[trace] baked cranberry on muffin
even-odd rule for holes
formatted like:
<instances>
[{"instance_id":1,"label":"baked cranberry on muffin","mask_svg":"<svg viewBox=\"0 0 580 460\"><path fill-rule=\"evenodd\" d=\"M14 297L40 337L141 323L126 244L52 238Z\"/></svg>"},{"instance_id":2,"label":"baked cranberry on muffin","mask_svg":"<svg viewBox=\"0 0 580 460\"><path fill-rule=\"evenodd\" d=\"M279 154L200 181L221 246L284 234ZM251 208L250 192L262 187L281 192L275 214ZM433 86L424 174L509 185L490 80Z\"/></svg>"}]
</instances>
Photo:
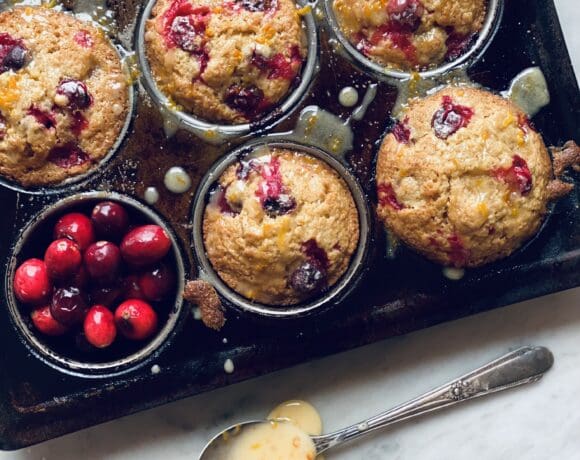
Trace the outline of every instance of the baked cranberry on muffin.
<instances>
[{"instance_id":1,"label":"baked cranberry on muffin","mask_svg":"<svg viewBox=\"0 0 580 460\"><path fill-rule=\"evenodd\" d=\"M545 216L550 195L548 186L552 178L552 163L541 136L537 133L524 112L508 100L486 91L465 87L449 87L426 98L413 101L400 115L398 122L384 140L379 152L376 175L379 215L389 229L404 242L434 261L447 266L466 267L480 266L509 255L537 232Z\"/></svg>"},{"instance_id":2,"label":"baked cranberry on muffin","mask_svg":"<svg viewBox=\"0 0 580 460\"><path fill-rule=\"evenodd\" d=\"M204 215L203 230L206 253L215 270L229 287L251 300L270 305L291 305L307 300L333 286L346 271L359 240L359 221L357 209L349 188L337 172L323 161L299 152L277 148L259 150L245 159L229 167L218 180L212 192Z\"/></svg>"},{"instance_id":3,"label":"baked cranberry on muffin","mask_svg":"<svg viewBox=\"0 0 580 460\"><path fill-rule=\"evenodd\" d=\"M88 171L107 155L116 142L125 123L128 110L128 87L119 56L100 29L69 14L41 7L21 7L0 13L0 174L27 186L36 186L54 184Z\"/></svg>"},{"instance_id":4,"label":"baked cranberry on muffin","mask_svg":"<svg viewBox=\"0 0 580 460\"><path fill-rule=\"evenodd\" d=\"M160 90L177 104L194 115L207 121L231 124L241 124L256 120L272 109L286 96L299 73L306 54L306 47L301 18L293 0L158 0L148 22L145 36L148 58L153 76Z\"/></svg>"},{"instance_id":5,"label":"baked cranberry on muffin","mask_svg":"<svg viewBox=\"0 0 580 460\"><path fill-rule=\"evenodd\" d=\"M473 42L481 29L485 18L487 1L481 0L334 0L333 7L340 29L348 41L362 54L379 65L404 70L422 70L445 62L454 60L464 53Z\"/></svg>"}]
</instances>

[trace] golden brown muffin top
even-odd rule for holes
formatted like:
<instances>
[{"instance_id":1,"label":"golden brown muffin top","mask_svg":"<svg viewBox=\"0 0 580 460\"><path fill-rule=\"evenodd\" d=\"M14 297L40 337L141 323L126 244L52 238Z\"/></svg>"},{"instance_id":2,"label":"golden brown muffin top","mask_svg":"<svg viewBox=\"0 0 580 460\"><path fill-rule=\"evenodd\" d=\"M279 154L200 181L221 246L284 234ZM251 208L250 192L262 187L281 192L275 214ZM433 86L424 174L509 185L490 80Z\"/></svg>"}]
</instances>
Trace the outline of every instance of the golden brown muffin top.
<instances>
[{"instance_id":1,"label":"golden brown muffin top","mask_svg":"<svg viewBox=\"0 0 580 460\"><path fill-rule=\"evenodd\" d=\"M114 145L125 123L128 110L128 86L119 56L100 29L69 14L41 7L21 7L0 13L0 146L0 173L25 185L42 185L58 183L67 178L85 172L106 156Z\"/></svg>"},{"instance_id":2,"label":"golden brown muffin top","mask_svg":"<svg viewBox=\"0 0 580 460\"><path fill-rule=\"evenodd\" d=\"M159 0L153 9L152 18L148 21L145 39L152 73L161 91L188 111L207 121L240 124L255 120L273 108L288 92L299 73L306 54L306 47L302 23L296 4L291 0Z\"/></svg>"},{"instance_id":3,"label":"golden brown muffin top","mask_svg":"<svg viewBox=\"0 0 580 460\"><path fill-rule=\"evenodd\" d=\"M385 67L406 70L421 70L438 65L445 61L454 60L466 51L482 27L485 18L487 0L334 0L333 7L340 27L347 40L356 47L358 51L374 62Z\"/></svg>"},{"instance_id":4,"label":"golden brown muffin top","mask_svg":"<svg viewBox=\"0 0 580 460\"><path fill-rule=\"evenodd\" d=\"M552 176L551 160L541 137L534 129L524 112L508 100L483 90L465 87L449 87L431 96L413 101L399 117L399 121L385 139L380 149L377 166L378 213L389 229L405 242L434 261L449 266L478 266L509 255L538 230L545 214L548 200L547 186Z\"/></svg>"},{"instance_id":5,"label":"golden brown muffin top","mask_svg":"<svg viewBox=\"0 0 580 460\"><path fill-rule=\"evenodd\" d=\"M359 221L358 214L350 189L338 173L323 161L307 155L284 149L272 149L230 166L220 178L205 212L203 227L205 248L210 261L220 277L234 290L252 300L271 305L290 305L306 300L335 284L346 271L359 240Z\"/></svg>"}]
</instances>

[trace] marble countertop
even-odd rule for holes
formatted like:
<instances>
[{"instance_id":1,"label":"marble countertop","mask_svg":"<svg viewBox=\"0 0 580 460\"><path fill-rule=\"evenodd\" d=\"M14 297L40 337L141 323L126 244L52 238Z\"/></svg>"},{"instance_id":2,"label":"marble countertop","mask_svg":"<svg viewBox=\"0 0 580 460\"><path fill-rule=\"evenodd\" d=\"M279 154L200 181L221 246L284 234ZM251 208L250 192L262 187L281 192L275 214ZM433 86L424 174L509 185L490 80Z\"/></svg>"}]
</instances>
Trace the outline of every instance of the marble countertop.
<instances>
[{"instance_id":1,"label":"marble countertop","mask_svg":"<svg viewBox=\"0 0 580 460\"><path fill-rule=\"evenodd\" d=\"M496 310L372 345L147 411L17 452L0 453L0 460L91 460L95 459L122 460L195 459L206 441L219 430L241 420L263 417L278 403L288 399L301 398L312 402L321 412L326 432L356 422L406 400L462 374L518 346L529 344L549 346L555 356L555 367L538 383L473 402L410 422L398 425L327 455L328 460L438 459L537 460L554 459L567 460L580 459L580 288ZM580 10L576 0L556 0L557 5L577 73L580 69Z\"/></svg>"}]
</instances>

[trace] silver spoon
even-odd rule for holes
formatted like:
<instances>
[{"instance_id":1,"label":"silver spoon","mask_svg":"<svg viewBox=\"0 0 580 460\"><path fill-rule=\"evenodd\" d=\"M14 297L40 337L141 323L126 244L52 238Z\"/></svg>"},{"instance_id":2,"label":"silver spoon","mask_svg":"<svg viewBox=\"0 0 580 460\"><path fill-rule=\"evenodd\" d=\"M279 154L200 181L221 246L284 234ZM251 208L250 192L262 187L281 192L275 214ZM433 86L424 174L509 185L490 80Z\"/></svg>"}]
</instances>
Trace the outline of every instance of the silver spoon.
<instances>
[{"instance_id":1,"label":"silver spoon","mask_svg":"<svg viewBox=\"0 0 580 460\"><path fill-rule=\"evenodd\" d=\"M465 375L412 400L362 422L325 435L311 437L315 445L317 456L329 449L355 439L389 425L462 402L525 384L538 381L553 366L553 355L547 348L526 346L509 353ZM217 435L207 444L199 457L199 460L219 460L224 451L224 440L234 436L248 426L267 422L263 421L248 421L228 428Z\"/></svg>"}]
</instances>

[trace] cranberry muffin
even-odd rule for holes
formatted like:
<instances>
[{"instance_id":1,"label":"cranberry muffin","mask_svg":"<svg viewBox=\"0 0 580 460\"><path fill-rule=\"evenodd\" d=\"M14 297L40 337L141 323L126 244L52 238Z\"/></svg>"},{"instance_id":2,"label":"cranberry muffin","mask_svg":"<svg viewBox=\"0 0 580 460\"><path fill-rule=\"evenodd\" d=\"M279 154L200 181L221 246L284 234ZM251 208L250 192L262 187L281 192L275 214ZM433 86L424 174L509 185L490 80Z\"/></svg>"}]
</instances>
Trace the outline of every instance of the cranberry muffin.
<instances>
[{"instance_id":1,"label":"cranberry muffin","mask_svg":"<svg viewBox=\"0 0 580 460\"><path fill-rule=\"evenodd\" d=\"M59 183L63 180L86 172L107 155L115 144L124 126L129 108L127 83L120 58L101 30L68 14L41 7L23 7L0 13L0 174L26 186L39 186Z\"/></svg>"},{"instance_id":2,"label":"cranberry muffin","mask_svg":"<svg viewBox=\"0 0 580 460\"><path fill-rule=\"evenodd\" d=\"M159 0L153 9L152 16L147 24L145 38L148 58L153 76L160 90L177 104L194 115L207 121L231 124L243 124L255 120L270 110L286 96L299 72L306 54L306 42L299 13L293 0Z\"/></svg>"},{"instance_id":3,"label":"cranberry muffin","mask_svg":"<svg viewBox=\"0 0 580 460\"><path fill-rule=\"evenodd\" d=\"M546 212L550 195L547 188L552 178L551 160L541 136L536 132L524 112L508 100L483 90L465 87L449 87L426 98L412 101L381 145L378 157L376 174L379 216L393 233L407 244L434 261L447 266L464 267L480 266L509 255L538 231Z\"/></svg>"},{"instance_id":4,"label":"cranberry muffin","mask_svg":"<svg viewBox=\"0 0 580 460\"><path fill-rule=\"evenodd\" d=\"M283 149L265 149L235 164L231 165L217 181L204 214L203 231L206 253L215 270L229 287L251 300L270 305L292 305L309 299L334 285L346 271L359 240L359 219L357 209L349 188L337 172L323 161L299 152Z\"/></svg>"},{"instance_id":5,"label":"cranberry muffin","mask_svg":"<svg viewBox=\"0 0 580 460\"><path fill-rule=\"evenodd\" d=\"M345 37L360 53L381 66L403 70L423 70L457 58L473 43L484 22L487 4L485 0L333 0L333 7L338 24Z\"/></svg>"}]
</instances>

